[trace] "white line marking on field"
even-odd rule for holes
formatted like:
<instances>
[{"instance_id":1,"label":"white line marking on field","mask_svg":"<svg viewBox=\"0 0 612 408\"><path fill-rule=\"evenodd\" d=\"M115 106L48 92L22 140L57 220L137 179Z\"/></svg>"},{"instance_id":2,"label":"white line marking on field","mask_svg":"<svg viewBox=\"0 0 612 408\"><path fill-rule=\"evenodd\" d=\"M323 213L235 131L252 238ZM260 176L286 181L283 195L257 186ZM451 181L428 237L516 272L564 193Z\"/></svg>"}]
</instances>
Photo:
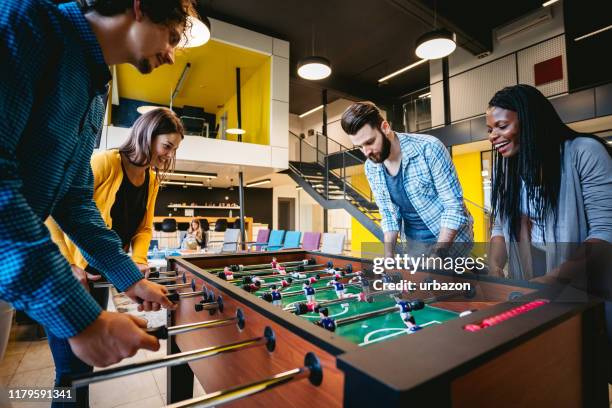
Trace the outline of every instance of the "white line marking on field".
<instances>
[{"instance_id":1,"label":"white line marking on field","mask_svg":"<svg viewBox=\"0 0 612 408\"><path fill-rule=\"evenodd\" d=\"M383 329L378 329L368 333L364 338L363 342L358 345L361 346L373 343L384 340L391 337L404 333L409 333L408 328L381 328ZM369 340L372 336L380 332L384 332L387 331L393 331L395 332L373 339L375 340ZM421 327L425 327L432 324L440 324L441 322L434 320L420 325Z\"/></svg>"}]
</instances>

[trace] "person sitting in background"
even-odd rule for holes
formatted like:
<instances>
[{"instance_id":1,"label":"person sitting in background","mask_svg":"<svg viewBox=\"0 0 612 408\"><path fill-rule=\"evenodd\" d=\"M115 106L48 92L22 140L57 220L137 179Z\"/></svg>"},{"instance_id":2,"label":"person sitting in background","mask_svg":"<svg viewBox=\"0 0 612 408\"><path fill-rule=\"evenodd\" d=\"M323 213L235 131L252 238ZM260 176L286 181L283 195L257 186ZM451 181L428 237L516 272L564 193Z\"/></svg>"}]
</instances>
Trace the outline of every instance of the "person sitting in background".
<instances>
[{"instance_id":1,"label":"person sitting in background","mask_svg":"<svg viewBox=\"0 0 612 408\"><path fill-rule=\"evenodd\" d=\"M149 272L147 253L152 237L152 228L155 205L160 183L174 167L175 154L184 136L183 125L174 112L166 108L159 108L142 115L135 121L128 138L119 148L94 154L91 160L94 182L93 198L108 228L113 230L121 241L123 249L127 252L132 251L132 260L146 277ZM74 275L89 290L88 279L95 280L99 279L100 273L90 266L75 244L59 228L51 216L45 221L53 240L71 266ZM92 371L93 368L80 360L71 352L66 339L59 338L48 332L48 339L56 367L56 375L58 379L63 375ZM90 292L102 308L106 309L108 298L108 288L96 289L92 288ZM87 396L81 396L81 401Z\"/></svg>"},{"instance_id":2,"label":"person sitting in background","mask_svg":"<svg viewBox=\"0 0 612 408\"><path fill-rule=\"evenodd\" d=\"M193 218L187 231L187 233L183 241L183 245L187 247L186 249L197 249L197 246L201 248L205 246L205 239L198 219Z\"/></svg>"}]
</instances>

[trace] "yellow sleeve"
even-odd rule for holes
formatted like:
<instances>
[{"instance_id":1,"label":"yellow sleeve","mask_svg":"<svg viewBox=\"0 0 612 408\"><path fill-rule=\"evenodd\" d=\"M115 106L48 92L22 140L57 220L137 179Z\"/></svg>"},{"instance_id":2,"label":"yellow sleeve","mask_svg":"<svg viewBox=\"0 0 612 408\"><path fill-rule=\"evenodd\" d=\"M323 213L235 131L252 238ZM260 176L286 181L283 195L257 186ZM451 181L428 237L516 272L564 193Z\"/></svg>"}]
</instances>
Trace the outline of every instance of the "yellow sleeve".
<instances>
[{"instance_id":1,"label":"yellow sleeve","mask_svg":"<svg viewBox=\"0 0 612 408\"><path fill-rule=\"evenodd\" d=\"M53 219L52 217L48 217L45 223L50 232L52 241L59 247L61 254L65 257L69 264L74 265L74 258L71 253L68 247L69 238L66 236Z\"/></svg>"},{"instance_id":2,"label":"yellow sleeve","mask_svg":"<svg viewBox=\"0 0 612 408\"><path fill-rule=\"evenodd\" d=\"M148 264L147 254L152 237L152 229L155 207L156 200L159 189L159 183L153 182L154 186L149 193L150 197L149 202L145 216L132 240L132 258L135 263L142 264ZM151 177L155 177L152 173Z\"/></svg>"},{"instance_id":3,"label":"yellow sleeve","mask_svg":"<svg viewBox=\"0 0 612 408\"><path fill-rule=\"evenodd\" d=\"M109 161L109 157L110 151L95 153L91 158L91 165L94 178L94 192L104 180L108 179L110 171L112 167Z\"/></svg>"}]
</instances>

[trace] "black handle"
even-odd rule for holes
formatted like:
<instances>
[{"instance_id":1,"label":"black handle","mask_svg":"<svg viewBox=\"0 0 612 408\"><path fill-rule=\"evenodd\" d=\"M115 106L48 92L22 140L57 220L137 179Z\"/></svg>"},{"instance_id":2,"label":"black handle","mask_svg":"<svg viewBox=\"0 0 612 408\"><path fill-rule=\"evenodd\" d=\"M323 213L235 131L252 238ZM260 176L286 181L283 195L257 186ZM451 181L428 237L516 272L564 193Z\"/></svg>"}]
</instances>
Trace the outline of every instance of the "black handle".
<instances>
[{"instance_id":1,"label":"black handle","mask_svg":"<svg viewBox=\"0 0 612 408\"><path fill-rule=\"evenodd\" d=\"M168 338L168 331L166 326L158 326L160 327L152 328L148 328L145 330L148 334L153 336L157 338L157 339L164 340Z\"/></svg>"}]
</instances>

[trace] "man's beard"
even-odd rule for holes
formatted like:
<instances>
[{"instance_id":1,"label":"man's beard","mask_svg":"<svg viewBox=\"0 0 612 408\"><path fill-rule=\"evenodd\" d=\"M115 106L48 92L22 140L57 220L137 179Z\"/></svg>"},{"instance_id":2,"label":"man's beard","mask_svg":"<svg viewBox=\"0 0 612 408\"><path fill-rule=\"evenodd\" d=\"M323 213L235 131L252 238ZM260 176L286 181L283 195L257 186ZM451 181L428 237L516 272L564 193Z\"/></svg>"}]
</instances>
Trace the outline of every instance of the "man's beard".
<instances>
[{"instance_id":1,"label":"man's beard","mask_svg":"<svg viewBox=\"0 0 612 408\"><path fill-rule=\"evenodd\" d=\"M380 154L376 156L370 156L369 159L373 161L375 163L383 163L389 157L390 153L391 144L388 138L381 132L382 136L382 148Z\"/></svg>"},{"instance_id":2,"label":"man's beard","mask_svg":"<svg viewBox=\"0 0 612 408\"><path fill-rule=\"evenodd\" d=\"M149 60L144 58L140 60L137 63L136 67L140 73L145 74L151 73L153 69Z\"/></svg>"}]
</instances>

